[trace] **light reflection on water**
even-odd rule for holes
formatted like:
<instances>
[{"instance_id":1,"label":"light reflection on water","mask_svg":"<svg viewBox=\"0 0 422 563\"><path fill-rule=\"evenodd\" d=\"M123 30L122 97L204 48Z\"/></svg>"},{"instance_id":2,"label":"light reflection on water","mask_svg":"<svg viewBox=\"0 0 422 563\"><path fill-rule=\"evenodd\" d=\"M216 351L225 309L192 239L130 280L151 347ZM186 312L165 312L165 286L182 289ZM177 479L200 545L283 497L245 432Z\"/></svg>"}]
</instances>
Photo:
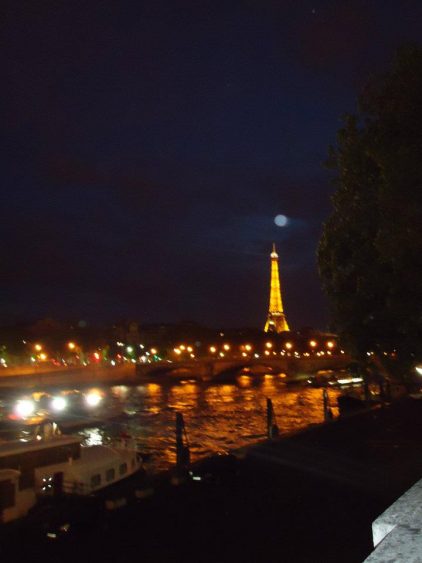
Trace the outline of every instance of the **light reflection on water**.
<instances>
[{"instance_id":1,"label":"light reflection on water","mask_svg":"<svg viewBox=\"0 0 422 563\"><path fill-rule=\"evenodd\" d=\"M164 469L175 462L175 411L183 413L190 443L192 460L217 452L223 453L266 437L266 397L272 398L277 421L281 434L297 430L312 424L323 422L322 389L300 386L286 386L281 376L273 375L257 378L241 375L234 384L206 385L197 382L187 381L173 385L152 383L131 387L121 385L102 389L106 394L107 409L103 412L114 413L117 417L101 429L89 429L82 431L86 443L98 443L124 432L137 439L141 451L150 457L149 466L154 469ZM333 407L339 392L330 388L328 392ZM338 414L337 409L333 408L334 414Z\"/></svg>"}]
</instances>

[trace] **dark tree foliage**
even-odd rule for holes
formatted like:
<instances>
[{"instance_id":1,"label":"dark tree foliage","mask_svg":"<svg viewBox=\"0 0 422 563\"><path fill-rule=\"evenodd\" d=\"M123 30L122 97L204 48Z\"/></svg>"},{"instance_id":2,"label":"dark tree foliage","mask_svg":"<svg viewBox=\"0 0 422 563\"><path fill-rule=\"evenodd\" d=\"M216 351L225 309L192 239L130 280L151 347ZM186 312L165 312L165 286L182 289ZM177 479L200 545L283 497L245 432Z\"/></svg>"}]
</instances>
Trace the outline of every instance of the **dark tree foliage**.
<instances>
[{"instance_id":1,"label":"dark tree foliage","mask_svg":"<svg viewBox=\"0 0 422 563\"><path fill-rule=\"evenodd\" d=\"M379 353L396 351L401 368L422 357L422 47L406 46L398 51L390 72L371 81L360 97L358 115L346 116L343 127L339 130L336 147L331 149L328 164L334 169L336 190L332 198L333 212L325 224L318 250L318 259L321 278L330 302L335 327L352 348L357 358L362 358L369 349Z\"/></svg>"}]
</instances>

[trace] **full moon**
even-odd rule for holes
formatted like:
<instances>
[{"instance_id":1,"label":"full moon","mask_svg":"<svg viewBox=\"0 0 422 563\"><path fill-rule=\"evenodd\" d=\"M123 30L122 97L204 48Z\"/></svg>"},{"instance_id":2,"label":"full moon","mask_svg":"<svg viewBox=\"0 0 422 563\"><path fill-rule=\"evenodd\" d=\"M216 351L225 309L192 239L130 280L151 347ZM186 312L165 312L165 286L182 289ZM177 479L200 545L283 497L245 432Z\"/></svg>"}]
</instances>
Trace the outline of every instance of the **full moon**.
<instances>
[{"instance_id":1,"label":"full moon","mask_svg":"<svg viewBox=\"0 0 422 563\"><path fill-rule=\"evenodd\" d=\"M274 218L274 222L277 226L282 227L286 226L288 223L288 219L285 215L281 214L279 214Z\"/></svg>"}]
</instances>

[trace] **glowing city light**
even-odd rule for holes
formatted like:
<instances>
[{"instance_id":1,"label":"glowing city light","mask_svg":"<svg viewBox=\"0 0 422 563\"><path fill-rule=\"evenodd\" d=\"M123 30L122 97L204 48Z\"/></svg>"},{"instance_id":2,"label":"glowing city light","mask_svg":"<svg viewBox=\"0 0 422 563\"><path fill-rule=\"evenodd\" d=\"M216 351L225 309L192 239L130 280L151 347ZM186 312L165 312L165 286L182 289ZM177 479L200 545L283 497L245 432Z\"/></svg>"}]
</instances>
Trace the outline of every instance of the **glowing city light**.
<instances>
[{"instance_id":1,"label":"glowing city light","mask_svg":"<svg viewBox=\"0 0 422 563\"><path fill-rule=\"evenodd\" d=\"M67 406L67 402L65 398L60 396L59 396L52 398L51 405L51 409L57 412L60 412L64 410Z\"/></svg>"},{"instance_id":2,"label":"glowing city light","mask_svg":"<svg viewBox=\"0 0 422 563\"><path fill-rule=\"evenodd\" d=\"M34 349L39 352L40 351L41 351L43 347L42 346L42 345L38 343L34 345Z\"/></svg>"},{"instance_id":3,"label":"glowing city light","mask_svg":"<svg viewBox=\"0 0 422 563\"><path fill-rule=\"evenodd\" d=\"M41 361L45 361L47 359L47 355L44 353L40 353L39 356L38 356Z\"/></svg>"},{"instance_id":4,"label":"glowing city light","mask_svg":"<svg viewBox=\"0 0 422 563\"><path fill-rule=\"evenodd\" d=\"M326 348L333 349L335 347L335 343L332 341L327 341L326 346L328 347Z\"/></svg>"},{"instance_id":5,"label":"glowing city light","mask_svg":"<svg viewBox=\"0 0 422 563\"><path fill-rule=\"evenodd\" d=\"M16 415L22 418L26 418L30 416L34 413L35 409L35 405L33 401L28 399L22 399L17 401L16 405L14 410Z\"/></svg>"},{"instance_id":6,"label":"glowing city light","mask_svg":"<svg viewBox=\"0 0 422 563\"><path fill-rule=\"evenodd\" d=\"M293 344L290 342L286 342L285 345L285 347L289 350L293 348Z\"/></svg>"},{"instance_id":7,"label":"glowing city light","mask_svg":"<svg viewBox=\"0 0 422 563\"><path fill-rule=\"evenodd\" d=\"M150 350L152 354L155 354L153 355L157 354L157 349L154 348L150 348L152 349Z\"/></svg>"},{"instance_id":8,"label":"glowing city light","mask_svg":"<svg viewBox=\"0 0 422 563\"><path fill-rule=\"evenodd\" d=\"M266 348L272 349L271 348L273 347L273 343L271 342L266 342L265 344Z\"/></svg>"},{"instance_id":9,"label":"glowing city light","mask_svg":"<svg viewBox=\"0 0 422 563\"><path fill-rule=\"evenodd\" d=\"M310 340L309 342L309 346L313 348L315 348L317 346L317 342L314 340Z\"/></svg>"},{"instance_id":10,"label":"glowing city light","mask_svg":"<svg viewBox=\"0 0 422 563\"><path fill-rule=\"evenodd\" d=\"M422 367L420 366L416 366L415 369L419 376L420 374L422 377Z\"/></svg>"},{"instance_id":11,"label":"glowing city light","mask_svg":"<svg viewBox=\"0 0 422 563\"><path fill-rule=\"evenodd\" d=\"M210 346L209 350L211 353L215 353L216 351L216 347L214 346Z\"/></svg>"},{"instance_id":12,"label":"glowing city light","mask_svg":"<svg viewBox=\"0 0 422 563\"><path fill-rule=\"evenodd\" d=\"M85 395L85 400L88 406L93 407L95 407L99 405L102 399L102 398L101 394L97 391L91 391Z\"/></svg>"},{"instance_id":13,"label":"glowing city light","mask_svg":"<svg viewBox=\"0 0 422 563\"><path fill-rule=\"evenodd\" d=\"M68 347L70 350L74 350L76 348L76 344L73 342L68 342Z\"/></svg>"},{"instance_id":14,"label":"glowing city light","mask_svg":"<svg viewBox=\"0 0 422 563\"><path fill-rule=\"evenodd\" d=\"M132 354L134 350L135 349L131 346L127 346L126 349L126 350L128 354Z\"/></svg>"},{"instance_id":15,"label":"glowing city light","mask_svg":"<svg viewBox=\"0 0 422 563\"><path fill-rule=\"evenodd\" d=\"M229 351L230 349L230 345L226 343L226 344L223 345L223 349L226 351Z\"/></svg>"},{"instance_id":16,"label":"glowing city light","mask_svg":"<svg viewBox=\"0 0 422 563\"><path fill-rule=\"evenodd\" d=\"M250 344L246 344L245 346L245 350L250 351L252 350L252 346Z\"/></svg>"}]
</instances>

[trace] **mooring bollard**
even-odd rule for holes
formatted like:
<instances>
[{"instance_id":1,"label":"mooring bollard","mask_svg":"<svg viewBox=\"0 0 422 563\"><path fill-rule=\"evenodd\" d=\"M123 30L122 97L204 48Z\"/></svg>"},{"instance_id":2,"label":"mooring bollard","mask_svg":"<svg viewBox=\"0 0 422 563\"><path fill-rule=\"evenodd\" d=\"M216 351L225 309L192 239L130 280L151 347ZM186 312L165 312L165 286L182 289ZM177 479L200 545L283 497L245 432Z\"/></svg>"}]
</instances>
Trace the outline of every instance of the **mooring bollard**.
<instances>
[{"instance_id":1,"label":"mooring bollard","mask_svg":"<svg viewBox=\"0 0 422 563\"><path fill-rule=\"evenodd\" d=\"M333 414L330 405L329 400L328 393L326 389L324 389L323 392L323 403L324 421L329 421L333 419Z\"/></svg>"},{"instance_id":2,"label":"mooring bollard","mask_svg":"<svg viewBox=\"0 0 422 563\"><path fill-rule=\"evenodd\" d=\"M273 439L279 435L279 429L276 423L274 410L271 398L267 398L267 439Z\"/></svg>"},{"instance_id":3,"label":"mooring bollard","mask_svg":"<svg viewBox=\"0 0 422 563\"><path fill-rule=\"evenodd\" d=\"M183 416L181 413L176 413L176 463L175 474L172 478L172 484L179 484L184 481L190 464L190 449Z\"/></svg>"}]
</instances>

